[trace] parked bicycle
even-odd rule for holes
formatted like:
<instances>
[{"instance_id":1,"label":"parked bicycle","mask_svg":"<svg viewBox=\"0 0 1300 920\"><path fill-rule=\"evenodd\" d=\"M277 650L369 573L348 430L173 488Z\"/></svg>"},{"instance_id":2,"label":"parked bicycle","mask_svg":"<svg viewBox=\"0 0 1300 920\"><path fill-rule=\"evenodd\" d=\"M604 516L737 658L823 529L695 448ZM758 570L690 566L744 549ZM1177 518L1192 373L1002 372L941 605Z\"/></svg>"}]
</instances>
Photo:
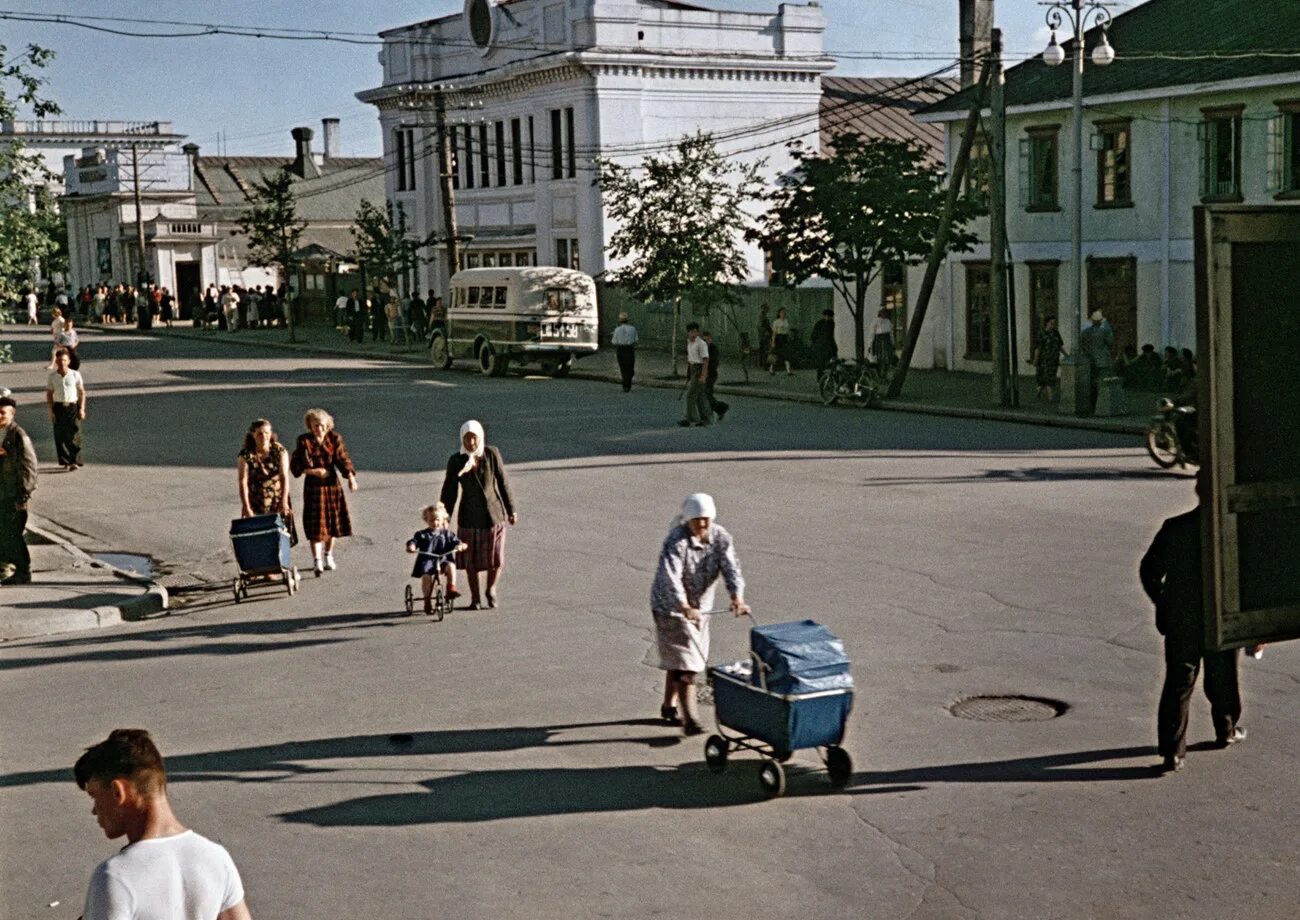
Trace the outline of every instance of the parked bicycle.
<instances>
[{"instance_id":1,"label":"parked bicycle","mask_svg":"<svg viewBox=\"0 0 1300 920\"><path fill-rule=\"evenodd\" d=\"M823 404L830 406L842 399L860 406L867 406L877 403L886 381L879 372L876 365L865 361L858 362L841 359L832 359L819 375L819 388Z\"/></svg>"}]
</instances>

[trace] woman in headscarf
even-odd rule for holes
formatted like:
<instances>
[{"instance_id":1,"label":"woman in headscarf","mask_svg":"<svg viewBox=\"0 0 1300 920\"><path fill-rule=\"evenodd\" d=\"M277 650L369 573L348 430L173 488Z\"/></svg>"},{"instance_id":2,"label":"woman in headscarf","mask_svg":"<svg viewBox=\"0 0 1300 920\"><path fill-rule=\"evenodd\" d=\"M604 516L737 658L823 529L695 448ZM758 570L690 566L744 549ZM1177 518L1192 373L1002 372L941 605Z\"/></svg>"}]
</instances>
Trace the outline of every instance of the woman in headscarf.
<instances>
[{"instance_id":1,"label":"woman in headscarf","mask_svg":"<svg viewBox=\"0 0 1300 920\"><path fill-rule=\"evenodd\" d=\"M448 511L459 506L457 513L458 536L465 545L458 558L459 565L466 571L471 597L468 609L478 609L481 604L479 572L486 572L486 606L496 608L498 600L496 586L503 566L506 525L517 523L518 517L502 458L497 448L486 445L484 430L479 422L470 419L460 429L461 450L449 458L440 497Z\"/></svg>"},{"instance_id":2,"label":"woman in headscarf","mask_svg":"<svg viewBox=\"0 0 1300 920\"><path fill-rule=\"evenodd\" d=\"M731 598L730 609L736 617L751 612L743 598L744 581L729 532L715 523L716 507L712 497L701 492L687 497L663 544L651 592L651 604L660 658L660 666L666 673L660 716L669 725L682 724L686 736L704 732L698 720L695 685L698 674L705 670L709 651L709 621L706 614L712 606L715 583L721 575ZM681 705L680 720L677 704Z\"/></svg>"},{"instance_id":3,"label":"woman in headscarf","mask_svg":"<svg viewBox=\"0 0 1300 920\"><path fill-rule=\"evenodd\" d=\"M355 469L341 435L335 430L333 417L323 409L315 408L307 411L304 421L308 431L298 437L290 465L293 477L304 477L303 511L302 518L303 531L312 548L314 573L318 578L324 570L335 570L336 566L332 551L336 538L350 536L352 532L349 513L339 478L340 473L346 478L351 491L355 492L358 487Z\"/></svg>"}]
</instances>

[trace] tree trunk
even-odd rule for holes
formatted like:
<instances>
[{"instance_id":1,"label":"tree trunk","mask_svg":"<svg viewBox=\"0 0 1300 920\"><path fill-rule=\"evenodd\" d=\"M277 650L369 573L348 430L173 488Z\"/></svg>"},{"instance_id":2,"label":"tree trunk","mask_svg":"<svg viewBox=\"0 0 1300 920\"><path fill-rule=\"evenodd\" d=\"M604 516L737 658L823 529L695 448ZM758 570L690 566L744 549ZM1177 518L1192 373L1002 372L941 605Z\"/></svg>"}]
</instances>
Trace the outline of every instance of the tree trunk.
<instances>
[{"instance_id":1,"label":"tree trunk","mask_svg":"<svg viewBox=\"0 0 1300 920\"><path fill-rule=\"evenodd\" d=\"M854 332L854 344L856 360L860 363L865 360L866 349L865 344L865 310L866 284L858 284L855 291Z\"/></svg>"},{"instance_id":2,"label":"tree trunk","mask_svg":"<svg viewBox=\"0 0 1300 920\"><path fill-rule=\"evenodd\" d=\"M681 305L681 296L674 296L673 307L673 316L670 345L672 358L672 375L675 379L678 375L678 355L676 348Z\"/></svg>"}]
</instances>

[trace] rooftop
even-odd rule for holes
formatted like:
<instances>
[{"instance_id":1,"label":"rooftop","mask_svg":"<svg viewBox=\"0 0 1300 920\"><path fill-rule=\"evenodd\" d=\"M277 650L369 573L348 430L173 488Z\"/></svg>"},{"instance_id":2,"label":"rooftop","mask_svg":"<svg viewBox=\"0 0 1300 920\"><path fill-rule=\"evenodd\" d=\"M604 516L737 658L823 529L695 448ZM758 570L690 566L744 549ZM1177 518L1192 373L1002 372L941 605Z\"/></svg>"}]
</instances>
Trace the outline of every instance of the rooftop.
<instances>
[{"instance_id":1,"label":"rooftop","mask_svg":"<svg viewBox=\"0 0 1300 920\"><path fill-rule=\"evenodd\" d=\"M915 121L916 112L950 95L959 88L957 79L934 78L924 79L898 77L856 78L823 76L819 114L821 147L826 150L835 134L854 132L866 138L885 138L916 141L927 147L934 162L942 163L945 156L942 125Z\"/></svg>"},{"instance_id":2,"label":"rooftop","mask_svg":"<svg viewBox=\"0 0 1300 920\"><path fill-rule=\"evenodd\" d=\"M1116 16L1106 31L1117 58L1107 67L1085 66L1084 95L1101 96L1161 88L1294 73L1300 75L1300 3L1295 0L1151 0ZM1069 100L1072 92L1072 73L1068 63L1050 68L1037 56L1006 71L1005 97L1009 107ZM968 110L973 90L967 89L923 110L925 116ZM1090 50L1101 37L1096 27L1088 32L1084 47ZM1074 42L1063 43L1069 61Z\"/></svg>"}]
</instances>

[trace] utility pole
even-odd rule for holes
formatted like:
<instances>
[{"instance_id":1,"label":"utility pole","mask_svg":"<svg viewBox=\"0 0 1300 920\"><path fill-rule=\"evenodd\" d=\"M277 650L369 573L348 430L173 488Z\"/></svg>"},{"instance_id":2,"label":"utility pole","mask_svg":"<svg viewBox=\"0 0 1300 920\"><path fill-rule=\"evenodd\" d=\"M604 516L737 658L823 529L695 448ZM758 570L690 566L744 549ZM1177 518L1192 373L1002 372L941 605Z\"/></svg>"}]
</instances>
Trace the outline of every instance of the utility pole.
<instances>
[{"instance_id":1,"label":"utility pole","mask_svg":"<svg viewBox=\"0 0 1300 920\"><path fill-rule=\"evenodd\" d=\"M446 122L446 104L442 85L437 85L434 90L435 127L438 156L438 165L446 250L448 280L459 268L459 234L455 211L454 191L451 171L454 167L450 139Z\"/></svg>"},{"instance_id":2,"label":"utility pole","mask_svg":"<svg viewBox=\"0 0 1300 920\"><path fill-rule=\"evenodd\" d=\"M967 170L971 148L977 131L993 68L987 61L975 86L960 145L948 179L948 188L944 207L928 262L899 365L890 382L887 395L894 398L900 394L922 329L939 270L946 254L952 219Z\"/></svg>"},{"instance_id":3,"label":"utility pole","mask_svg":"<svg viewBox=\"0 0 1300 920\"><path fill-rule=\"evenodd\" d=\"M142 211L139 171L138 145L135 141L131 143L133 183L133 193L135 213L136 240L139 260L136 281L138 285L143 285L144 280L148 277L145 258L145 242Z\"/></svg>"},{"instance_id":4,"label":"utility pole","mask_svg":"<svg viewBox=\"0 0 1300 920\"><path fill-rule=\"evenodd\" d=\"M1015 367L1007 368L1010 354L1007 285L1006 179L1005 140L1005 102L1002 61L1002 34L1000 29L993 29L989 65L992 71L990 82L990 117L988 142L990 157L989 196L990 212L990 315L992 354L992 386L995 405L1011 406L1008 373L1015 374Z\"/></svg>"}]
</instances>

